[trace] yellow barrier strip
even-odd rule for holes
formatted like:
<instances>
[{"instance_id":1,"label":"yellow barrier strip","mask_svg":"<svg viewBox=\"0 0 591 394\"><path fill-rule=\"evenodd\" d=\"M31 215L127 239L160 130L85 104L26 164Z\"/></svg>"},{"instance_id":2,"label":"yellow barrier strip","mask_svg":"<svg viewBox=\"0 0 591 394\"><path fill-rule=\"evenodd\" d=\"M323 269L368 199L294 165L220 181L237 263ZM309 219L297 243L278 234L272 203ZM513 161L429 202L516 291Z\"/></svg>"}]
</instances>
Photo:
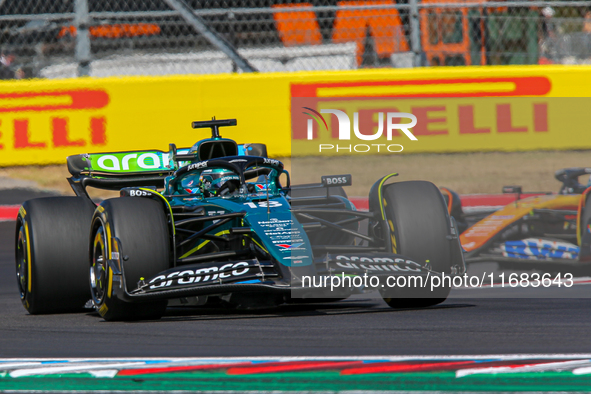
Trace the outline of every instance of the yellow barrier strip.
<instances>
[{"instance_id":1,"label":"yellow barrier strip","mask_svg":"<svg viewBox=\"0 0 591 394\"><path fill-rule=\"evenodd\" d=\"M301 114L303 105L319 112L323 109L344 109L352 121L354 112L366 117L361 111L376 111L411 112L419 119L414 128L418 141L410 143L404 135L394 135L390 143L384 136L372 142L404 145L404 153L434 152L513 151L549 149L591 149L591 141L584 133L591 120L587 100L569 101L566 97L586 98L591 90L591 66L485 66L481 67L437 67L410 69L380 69L227 75L187 75L179 76L86 78L53 80L0 81L0 166L64 163L65 156L90 152L134 151L156 149L167 152L169 142L181 146L190 146L209 135L191 129L191 121L218 118L238 118L238 127L223 129L222 135L242 143L266 143L271 157L318 154L318 144L356 143L352 140L342 142L333 135L336 116L324 113L329 129L316 130L315 141L306 141L306 115ZM135 164L150 165L145 158L129 157L117 163L107 159L104 163L113 167ZM420 96L389 101L377 96L416 95ZM358 95L367 97L364 101L346 100ZM367 123L362 133L370 133ZM191 105L187 105L186 97L191 97ZM375 124L377 117L368 118Z\"/></svg>"}]
</instances>

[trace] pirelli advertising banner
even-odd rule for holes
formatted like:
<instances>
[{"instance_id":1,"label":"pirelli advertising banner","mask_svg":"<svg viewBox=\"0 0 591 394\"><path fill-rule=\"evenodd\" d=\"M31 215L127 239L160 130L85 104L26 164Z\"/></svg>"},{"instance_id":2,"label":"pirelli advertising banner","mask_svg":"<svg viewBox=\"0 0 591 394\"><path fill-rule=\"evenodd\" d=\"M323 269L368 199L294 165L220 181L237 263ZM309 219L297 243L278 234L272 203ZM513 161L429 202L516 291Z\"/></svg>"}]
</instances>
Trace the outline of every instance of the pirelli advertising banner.
<instances>
[{"instance_id":1,"label":"pirelli advertising banner","mask_svg":"<svg viewBox=\"0 0 591 394\"><path fill-rule=\"evenodd\" d=\"M7 81L0 83L0 166L63 163L69 154L150 149L167 151L169 142L185 148L208 135L207 131L190 129L191 121L218 118L238 118L238 126L225 131L223 136L236 139L240 143L266 143L270 156L392 153L503 151L551 149L591 149L590 123L591 66L508 66L491 67L361 70L353 71L199 76L140 77L55 80Z\"/></svg>"},{"instance_id":2,"label":"pirelli advertising banner","mask_svg":"<svg viewBox=\"0 0 591 394\"><path fill-rule=\"evenodd\" d=\"M449 69L411 71L398 74L391 80L306 83L291 83L292 125L292 154L296 156L313 154L318 155L376 153L460 152L583 149L591 147L591 137L589 127L591 120L591 99L586 98L589 86L583 75L591 71L589 68L571 69L532 67L464 68L460 71ZM503 75L496 75L498 71L504 71ZM415 75L414 79L405 77Z\"/></svg>"}]
</instances>

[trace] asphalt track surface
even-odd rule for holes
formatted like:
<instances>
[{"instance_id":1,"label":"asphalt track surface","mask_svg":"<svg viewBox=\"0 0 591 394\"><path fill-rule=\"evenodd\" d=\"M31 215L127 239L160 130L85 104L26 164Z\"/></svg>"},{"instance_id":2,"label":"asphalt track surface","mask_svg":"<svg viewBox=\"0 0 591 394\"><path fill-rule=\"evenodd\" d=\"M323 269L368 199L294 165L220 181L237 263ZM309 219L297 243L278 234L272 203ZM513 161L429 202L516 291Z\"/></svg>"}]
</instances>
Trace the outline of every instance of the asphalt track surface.
<instances>
[{"instance_id":1,"label":"asphalt track surface","mask_svg":"<svg viewBox=\"0 0 591 394\"><path fill-rule=\"evenodd\" d=\"M571 293L574 298L496 298L449 299L440 306L421 310L392 310L383 301L364 296L335 303L289 306L257 313L232 312L223 310L170 308L162 321L127 323L107 323L94 313L31 316L21 305L16 286L13 248L14 222L0 222L0 357L137 357L292 356L420 355L498 354L505 353L591 353L589 330L591 326L591 302L589 286L580 286ZM36 195L29 193L0 191L0 204L16 204Z\"/></svg>"}]
</instances>

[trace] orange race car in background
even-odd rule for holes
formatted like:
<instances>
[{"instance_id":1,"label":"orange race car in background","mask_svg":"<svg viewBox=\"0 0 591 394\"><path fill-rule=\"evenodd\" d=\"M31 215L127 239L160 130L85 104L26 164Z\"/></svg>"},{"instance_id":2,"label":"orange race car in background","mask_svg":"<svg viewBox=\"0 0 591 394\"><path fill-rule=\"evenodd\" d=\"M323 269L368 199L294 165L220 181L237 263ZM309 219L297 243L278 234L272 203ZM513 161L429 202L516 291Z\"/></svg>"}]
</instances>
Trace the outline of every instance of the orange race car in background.
<instances>
[{"instance_id":1,"label":"orange race car in background","mask_svg":"<svg viewBox=\"0 0 591 394\"><path fill-rule=\"evenodd\" d=\"M559 269L565 266L581 272L591 271L591 188L578 182L579 177L591 174L591 168L569 168L556 171L555 178L563 184L558 193L522 193L520 186L503 187L503 193L514 193L515 200L502 208L479 218L478 213L468 212L463 209L458 195L449 189L442 188L442 192L448 204L448 210L458 223L458 228L462 231L460 239L465 252L466 263L485 262L497 262L501 267L535 269Z\"/></svg>"}]
</instances>

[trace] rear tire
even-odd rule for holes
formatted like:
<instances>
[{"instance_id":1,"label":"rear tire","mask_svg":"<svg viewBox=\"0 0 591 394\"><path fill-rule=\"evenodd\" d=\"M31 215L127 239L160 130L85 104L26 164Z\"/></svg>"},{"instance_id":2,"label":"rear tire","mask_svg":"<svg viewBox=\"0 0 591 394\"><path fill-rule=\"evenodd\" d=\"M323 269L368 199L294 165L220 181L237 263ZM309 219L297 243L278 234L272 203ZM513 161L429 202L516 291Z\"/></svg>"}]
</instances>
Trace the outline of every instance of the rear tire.
<instances>
[{"instance_id":1,"label":"rear tire","mask_svg":"<svg viewBox=\"0 0 591 394\"><path fill-rule=\"evenodd\" d=\"M429 264L433 270L439 273L451 274L452 260L452 244L449 239L451 223L444 200L439 190L434 184L424 181L408 181L383 186L383 202L387 226L392 227L395 243L391 241L393 252L407 257L421 265ZM383 297L387 304L394 308L421 308L435 305L445 301L450 291L450 287L444 286L431 292L430 287L424 288L417 288L389 289L388 294L395 297Z\"/></svg>"},{"instance_id":2,"label":"rear tire","mask_svg":"<svg viewBox=\"0 0 591 394\"><path fill-rule=\"evenodd\" d=\"M29 200L24 203L19 212L16 224L16 242L15 249L17 282L22 303L31 314L60 313L83 311L84 305L90 298L87 276L88 242L88 234L93 213L95 206L89 199L78 197L50 197Z\"/></svg>"},{"instance_id":3,"label":"rear tire","mask_svg":"<svg viewBox=\"0 0 591 394\"><path fill-rule=\"evenodd\" d=\"M159 320L166 311L167 300L144 303L129 303L118 298L114 289L119 283L112 283L113 276L105 257L111 255L110 237L117 237L121 244L121 257L127 292L134 290L142 278L146 280L160 272L169 268L169 256L170 244L167 219L159 202L145 198L124 197L105 200L97 209L92 219L92 229L90 243L90 276L92 299L99 314L107 321L126 320Z\"/></svg>"},{"instance_id":4,"label":"rear tire","mask_svg":"<svg viewBox=\"0 0 591 394\"><path fill-rule=\"evenodd\" d=\"M581 271L585 274L591 274L591 193L582 195L584 196L580 197L585 199L583 207L579 219L578 233L579 253L579 262L584 263Z\"/></svg>"}]
</instances>

